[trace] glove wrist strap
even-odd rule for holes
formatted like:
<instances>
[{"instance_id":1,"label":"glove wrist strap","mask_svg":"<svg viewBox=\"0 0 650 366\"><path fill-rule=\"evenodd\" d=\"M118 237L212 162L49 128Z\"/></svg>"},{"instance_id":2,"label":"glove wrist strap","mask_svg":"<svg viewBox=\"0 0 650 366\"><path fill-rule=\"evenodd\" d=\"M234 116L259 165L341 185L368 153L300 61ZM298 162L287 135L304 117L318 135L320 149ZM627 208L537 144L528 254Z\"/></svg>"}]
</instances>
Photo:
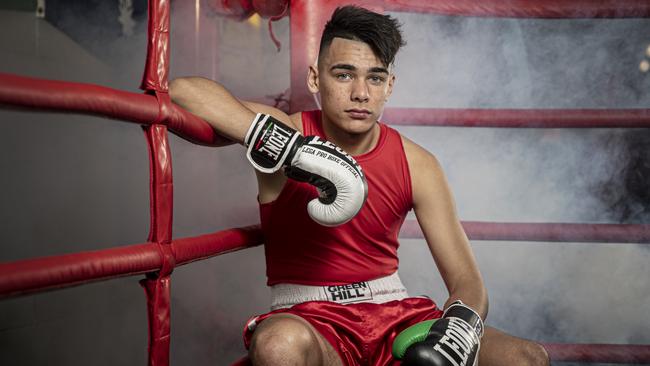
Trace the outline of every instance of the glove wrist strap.
<instances>
[{"instance_id":1,"label":"glove wrist strap","mask_svg":"<svg viewBox=\"0 0 650 366\"><path fill-rule=\"evenodd\" d=\"M483 322L481 318L478 313L471 308L464 304L458 299L446 308L442 318L449 318L453 317L461 319L468 323L480 338L483 336L484 328Z\"/></svg>"},{"instance_id":2,"label":"glove wrist strap","mask_svg":"<svg viewBox=\"0 0 650 366\"><path fill-rule=\"evenodd\" d=\"M273 173L290 162L301 139L303 139L299 132L269 115L258 113L248 130L243 144L248 147L246 157L256 169L265 173Z\"/></svg>"}]
</instances>

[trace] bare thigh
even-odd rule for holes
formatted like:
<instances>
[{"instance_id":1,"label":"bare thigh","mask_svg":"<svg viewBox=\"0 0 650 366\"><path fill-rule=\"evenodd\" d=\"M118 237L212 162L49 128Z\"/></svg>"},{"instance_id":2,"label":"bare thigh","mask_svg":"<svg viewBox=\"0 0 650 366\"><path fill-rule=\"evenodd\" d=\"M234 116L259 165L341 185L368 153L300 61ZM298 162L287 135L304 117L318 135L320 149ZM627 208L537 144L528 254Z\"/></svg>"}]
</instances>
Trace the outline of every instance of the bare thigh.
<instances>
[{"instance_id":1,"label":"bare thigh","mask_svg":"<svg viewBox=\"0 0 650 366\"><path fill-rule=\"evenodd\" d=\"M270 316L262 322L261 322L255 332L269 331L274 333L273 329L282 328L282 322L288 319L296 320L302 323L309 331L315 342L315 347L314 351L320 352L322 356L323 366L343 366L343 364L338 353L329 342L325 339L323 335L316 330L308 321L296 315L285 313L281 313Z\"/></svg>"},{"instance_id":2,"label":"bare thigh","mask_svg":"<svg viewBox=\"0 0 650 366\"><path fill-rule=\"evenodd\" d=\"M482 338L479 356L479 366L486 366L517 365L549 365L548 356L542 346L534 342L525 339L512 336L491 327L486 327L485 332Z\"/></svg>"}]
</instances>

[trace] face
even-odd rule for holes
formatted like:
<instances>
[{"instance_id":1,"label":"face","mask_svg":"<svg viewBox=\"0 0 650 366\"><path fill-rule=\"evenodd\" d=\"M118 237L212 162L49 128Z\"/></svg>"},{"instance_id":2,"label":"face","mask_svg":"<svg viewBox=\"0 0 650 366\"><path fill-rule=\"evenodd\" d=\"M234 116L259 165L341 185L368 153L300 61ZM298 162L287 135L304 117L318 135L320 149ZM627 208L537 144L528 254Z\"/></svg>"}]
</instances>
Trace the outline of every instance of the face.
<instances>
[{"instance_id":1,"label":"face","mask_svg":"<svg viewBox=\"0 0 650 366\"><path fill-rule=\"evenodd\" d=\"M363 42L339 38L334 38L330 45L320 57L317 69L310 67L308 85L312 93L321 92L321 104L325 122L350 134L362 134L372 129L383 110L384 105L392 91L394 76L386 65L383 65L379 58L375 55L369 45Z\"/></svg>"}]
</instances>

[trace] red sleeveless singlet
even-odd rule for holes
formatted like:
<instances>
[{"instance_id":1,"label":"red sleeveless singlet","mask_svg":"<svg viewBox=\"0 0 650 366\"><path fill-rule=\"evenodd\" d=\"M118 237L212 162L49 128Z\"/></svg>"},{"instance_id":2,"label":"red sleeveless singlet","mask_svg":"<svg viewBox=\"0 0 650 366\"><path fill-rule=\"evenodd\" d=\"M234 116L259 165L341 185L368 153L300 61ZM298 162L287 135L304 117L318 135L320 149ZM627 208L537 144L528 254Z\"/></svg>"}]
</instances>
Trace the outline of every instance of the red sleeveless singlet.
<instances>
[{"instance_id":1,"label":"red sleeveless singlet","mask_svg":"<svg viewBox=\"0 0 650 366\"><path fill-rule=\"evenodd\" d=\"M277 199L271 203L260 204L261 227L264 234L268 284L291 283L310 285L339 285L368 280L389 275L396 271L398 266L397 248L399 231L408 211L412 208L411 184L409 170L400 135L397 131L380 122L381 131L377 144L370 152L354 157L361 166L366 176L368 187L367 201L357 215L350 221L338 227L325 227L313 221L307 213L307 203L318 196L316 189L310 185L288 179ZM321 122L321 110L302 112L303 135L317 135L326 139Z\"/></svg>"}]
</instances>

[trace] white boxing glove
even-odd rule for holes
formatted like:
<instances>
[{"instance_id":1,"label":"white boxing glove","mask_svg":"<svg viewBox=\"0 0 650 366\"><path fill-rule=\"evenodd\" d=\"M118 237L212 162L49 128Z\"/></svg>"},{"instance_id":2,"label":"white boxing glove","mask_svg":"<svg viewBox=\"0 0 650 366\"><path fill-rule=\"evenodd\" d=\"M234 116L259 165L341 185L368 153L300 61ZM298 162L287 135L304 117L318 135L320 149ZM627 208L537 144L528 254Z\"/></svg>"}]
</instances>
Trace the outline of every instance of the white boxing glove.
<instances>
[{"instance_id":1,"label":"white boxing glove","mask_svg":"<svg viewBox=\"0 0 650 366\"><path fill-rule=\"evenodd\" d=\"M332 143L315 136L303 136L297 131L269 115L257 114L246 135L244 143L247 147L247 158L257 170L266 173L272 173L284 166L287 177L313 185L318 189L319 198L308 202L308 213L313 220L324 226L336 226L349 222L359 211L367 198L367 184L362 169L350 155Z\"/></svg>"}]
</instances>

